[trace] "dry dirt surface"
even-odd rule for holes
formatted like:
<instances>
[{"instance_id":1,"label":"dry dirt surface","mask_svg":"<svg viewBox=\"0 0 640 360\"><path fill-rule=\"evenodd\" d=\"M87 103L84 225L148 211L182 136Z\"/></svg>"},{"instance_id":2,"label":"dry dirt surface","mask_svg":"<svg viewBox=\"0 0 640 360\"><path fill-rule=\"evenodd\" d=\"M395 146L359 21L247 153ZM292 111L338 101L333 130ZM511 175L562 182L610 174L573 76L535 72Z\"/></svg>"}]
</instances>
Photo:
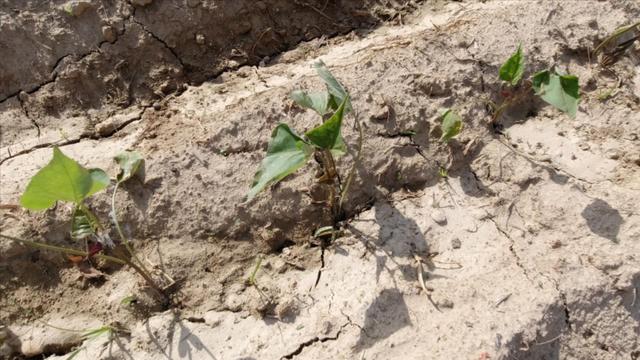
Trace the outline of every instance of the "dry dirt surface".
<instances>
[{"instance_id":1,"label":"dry dirt surface","mask_svg":"<svg viewBox=\"0 0 640 360\"><path fill-rule=\"evenodd\" d=\"M112 157L123 150L137 150L146 158L145 179L127 182L116 198L125 232L132 237L139 256L176 281L169 305L156 302L134 270L96 262L101 276L86 276L62 255L0 239L0 359L94 359L640 359L640 44L636 43L612 65L602 66L592 49L616 29L640 20L640 3L634 0L528 1L208 1L204 0L44 1L0 0L0 212L3 234L63 246L75 246L69 235L71 208L62 204L39 214L20 209L18 200L29 180L51 157L53 145L84 165L117 172ZM337 163L341 174L356 168L340 236L330 243L312 239L315 230L330 223L313 162L248 202L245 197L275 125L285 121L301 132L316 125L315 115L296 106L287 96L293 89L322 88L311 64L321 59L350 92L354 110L346 119L343 134L350 151ZM551 65L580 77L581 101L574 119L532 96L518 103L493 122L489 102L502 99L498 68L520 43L526 55L526 77ZM465 121L461 134L447 145L439 141L442 108L454 108ZM109 217L111 185L88 203L100 217ZM82 337L86 331L108 325L119 329L110 336ZM358 137L356 118L363 125L363 157L356 162ZM254 284L247 282L260 258ZM448 167L448 178L439 176L440 167Z\"/></svg>"}]
</instances>

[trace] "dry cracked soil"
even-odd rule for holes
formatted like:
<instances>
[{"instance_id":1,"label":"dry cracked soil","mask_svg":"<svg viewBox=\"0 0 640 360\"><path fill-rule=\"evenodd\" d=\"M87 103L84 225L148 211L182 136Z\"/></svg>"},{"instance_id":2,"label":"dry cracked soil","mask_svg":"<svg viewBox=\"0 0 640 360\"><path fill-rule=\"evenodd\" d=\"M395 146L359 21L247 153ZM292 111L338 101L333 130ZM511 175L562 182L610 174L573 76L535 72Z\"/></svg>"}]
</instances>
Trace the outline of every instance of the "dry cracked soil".
<instances>
[{"instance_id":1,"label":"dry cracked soil","mask_svg":"<svg viewBox=\"0 0 640 360\"><path fill-rule=\"evenodd\" d=\"M267 0L257 1L173 0L51 1L1 0L0 7L0 217L2 234L59 246L77 246L69 236L71 208L62 203L44 212L23 211L18 201L30 178L49 161L54 145L84 165L117 172L113 157L122 150L136 150L145 156L145 177L127 182L117 196L120 221L139 254L157 276L173 283L170 303L158 303L134 270L97 261L83 272L63 255L0 239L0 359L384 359L640 359L640 41L636 41L614 62L603 65L593 49L617 28L640 20L640 3L634 0L487 0L483 1L409 0ZM284 121L303 132L318 123L313 114L296 106L288 97L291 90L322 88L311 64L321 59L351 93L354 111L346 117L343 132L349 151L336 165L343 175L355 169L339 236L331 241L313 239L314 230L330 223L314 161L248 203L246 194L267 147L273 127ZM532 96L525 97L495 119L489 103L501 101L505 88L498 77L499 67L520 43L526 55L526 79L539 69L554 67L579 76L581 97L575 119ZM446 145L439 141L442 108L454 108L465 124L459 136ZM109 218L112 186L90 198L89 205L100 217ZM85 332L108 325L117 330L87 338ZM362 151L359 159L357 121L362 125Z\"/></svg>"}]
</instances>

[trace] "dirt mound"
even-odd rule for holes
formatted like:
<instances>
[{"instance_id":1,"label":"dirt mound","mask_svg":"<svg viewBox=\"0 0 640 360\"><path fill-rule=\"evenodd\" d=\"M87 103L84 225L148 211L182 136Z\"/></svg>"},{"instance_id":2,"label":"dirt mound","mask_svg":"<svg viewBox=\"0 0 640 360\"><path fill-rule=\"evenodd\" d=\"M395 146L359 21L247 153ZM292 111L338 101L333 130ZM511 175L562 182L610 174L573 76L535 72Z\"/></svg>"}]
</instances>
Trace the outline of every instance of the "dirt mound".
<instances>
[{"instance_id":1,"label":"dirt mound","mask_svg":"<svg viewBox=\"0 0 640 360\"><path fill-rule=\"evenodd\" d=\"M59 256L3 242L0 262L5 353L63 355L82 343L79 358L191 358L328 359L451 358L610 359L638 357L640 265L640 216L633 204L640 202L640 53L637 44L613 66L603 69L589 51L615 29L640 17L640 7L634 2L583 1L570 3L496 1L423 5L411 22L325 40L313 40L281 52L302 40L341 33L375 23L383 10L397 17L412 4L375 7L376 2L280 2L233 2L221 7L217 2L179 1L141 4L88 5L79 15L67 14L65 4L28 6L13 23L41 11L68 26L81 26L89 33L103 30L94 17L113 20L116 41L77 35L64 38L69 44L99 44L99 50L59 60L53 79L39 69L28 75L18 67L7 69L23 92L0 103L3 136L0 171L3 232L68 246L69 209L59 206L42 214L29 214L13 207L31 175L49 160L52 143L84 164L116 171L111 158L122 149L137 149L146 157L146 179L128 184L117 198L125 227L142 254L181 283L175 307L164 311L145 301L134 272L104 267L105 281L86 281ZM358 138L354 116L363 124L363 155L345 208L348 221L344 235L326 249L311 239L314 230L330 223L312 163L248 203L245 196L276 123L287 122L300 131L311 129L318 119L295 106L287 96L294 89L322 87L310 64L321 58L350 91L355 112L345 120L344 137L351 150L338 164L343 174L353 166ZM555 66L579 77L583 96L575 120L536 99L520 102L492 124L488 102L501 100L498 67L520 43L526 54L527 77L537 70ZM464 131L449 146L438 142L442 108L454 108L464 119ZM77 328L118 322L119 336L85 341L65 333L62 318ZM89 204L107 218L110 198L102 193ZM107 75L99 69L107 69L126 96L108 96ZM259 253L264 259L254 287L246 283ZM37 57L48 70L66 50L59 53ZM141 303L128 308L120 303L129 294L137 294ZM447 181L438 174L441 167L450 168ZM78 105L63 100L73 93ZM83 110L66 117L73 106ZM38 32L23 26L26 35ZM47 343L40 334L52 334Z\"/></svg>"}]
</instances>

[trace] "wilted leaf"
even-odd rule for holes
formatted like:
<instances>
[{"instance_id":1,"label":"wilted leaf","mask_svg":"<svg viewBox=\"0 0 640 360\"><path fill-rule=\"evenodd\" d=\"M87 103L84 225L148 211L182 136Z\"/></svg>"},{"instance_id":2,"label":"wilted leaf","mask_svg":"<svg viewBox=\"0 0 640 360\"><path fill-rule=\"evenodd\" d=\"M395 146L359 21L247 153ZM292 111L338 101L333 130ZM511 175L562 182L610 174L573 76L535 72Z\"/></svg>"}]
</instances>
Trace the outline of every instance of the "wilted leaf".
<instances>
[{"instance_id":1,"label":"wilted leaf","mask_svg":"<svg viewBox=\"0 0 640 360\"><path fill-rule=\"evenodd\" d=\"M534 91L546 102L567 113L573 118L575 118L580 97L579 92L579 81L576 76L568 75L560 75L548 70L544 70L535 74L532 80Z\"/></svg>"},{"instance_id":2,"label":"wilted leaf","mask_svg":"<svg viewBox=\"0 0 640 360\"><path fill-rule=\"evenodd\" d=\"M68 201L80 204L87 196L103 189L108 185L108 179L102 170L96 169L88 170L84 168L72 159L66 156L56 147L53 150L53 158L46 166L33 176L20 200L22 206L29 209L36 210L43 210L49 208L58 200Z\"/></svg>"},{"instance_id":3,"label":"wilted leaf","mask_svg":"<svg viewBox=\"0 0 640 360\"><path fill-rule=\"evenodd\" d=\"M333 105L333 109L335 109L346 100L344 110L346 113L350 112L352 108L347 91L345 89L335 77L331 73L320 59L318 62L314 63L314 67L319 75L325 83L327 87L328 92L336 99L329 104Z\"/></svg>"},{"instance_id":4,"label":"wilted leaf","mask_svg":"<svg viewBox=\"0 0 640 360\"><path fill-rule=\"evenodd\" d=\"M138 152L134 151L132 152L126 151L121 153L114 157L114 159L118 164L120 168L120 172L117 176L117 182L123 182L129 179L134 176L140 171L141 171L144 164L144 159Z\"/></svg>"},{"instance_id":5,"label":"wilted leaf","mask_svg":"<svg viewBox=\"0 0 640 360\"><path fill-rule=\"evenodd\" d=\"M288 175L294 172L305 164L313 152L313 148L297 135L285 124L280 124L274 129L267 153L263 160L260 168L257 172L248 195L248 200L250 200L266 187L271 184L279 181Z\"/></svg>"},{"instance_id":6,"label":"wilted leaf","mask_svg":"<svg viewBox=\"0 0 640 360\"><path fill-rule=\"evenodd\" d=\"M296 90L291 93L290 96L298 105L302 107L311 109L315 111L322 116L330 112L330 100L331 96L327 91L320 92L310 93L300 90Z\"/></svg>"},{"instance_id":7,"label":"wilted leaf","mask_svg":"<svg viewBox=\"0 0 640 360\"><path fill-rule=\"evenodd\" d=\"M72 226L71 235L73 239L80 240L95 234L98 227L98 221L93 214L89 212L84 210L80 207L76 207L72 219Z\"/></svg>"},{"instance_id":8,"label":"wilted leaf","mask_svg":"<svg viewBox=\"0 0 640 360\"><path fill-rule=\"evenodd\" d=\"M347 149L341 137L341 129L342 121L346 104L349 100L348 96L343 101L335 113L329 119L319 126L305 133L306 136L312 144L320 148L330 150L335 150L344 152Z\"/></svg>"},{"instance_id":9,"label":"wilted leaf","mask_svg":"<svg viewBox=\"0 0 640 360\"><path fill-rule=\"evenodd\" d=\"M509 59L502 65L499 71L500 80L501 79L508 82L513 86L517 85L521 79L523 75L524 71L524 58L520 44L515 53L513 53Z\"/></svg>"},{"instance_id":10,"label":"wilted leaf","mask_svg":"<svg viewBox=\"0 0 640 360\"><path fill-rule=\"evenodd\" d=\"M622 27L617 29L597 46L592 53L596 54L606 48L614 48L624 41L628 41L633 37L625 38L627 34L633 35L634 30L640 31L640 22Z\"/></svg>"},{"instance_id":11,"label":"wilted leaf","mask_svg":"<svg viewBox=\"0 0 640 360\"><path fill-rule=\"evenodd\" d=\"M333 226L325 226L317 229L314 234L314 238L318 238L331 235L336 231Z\"/></svg>"},{"instance_id":12,"label":"wilted leaf","mask_svg":"<svg viewBox=\"0 0 640 360\"><path fill-rule=\"evenodd\" d=\"M444 142L448 142L452 138L458 135L462 129L462 118L456 113L450 109L446 109L442 116L443 119L441 127L442 129L442 135L440 140Z\"/></svg>"}]
</instances>

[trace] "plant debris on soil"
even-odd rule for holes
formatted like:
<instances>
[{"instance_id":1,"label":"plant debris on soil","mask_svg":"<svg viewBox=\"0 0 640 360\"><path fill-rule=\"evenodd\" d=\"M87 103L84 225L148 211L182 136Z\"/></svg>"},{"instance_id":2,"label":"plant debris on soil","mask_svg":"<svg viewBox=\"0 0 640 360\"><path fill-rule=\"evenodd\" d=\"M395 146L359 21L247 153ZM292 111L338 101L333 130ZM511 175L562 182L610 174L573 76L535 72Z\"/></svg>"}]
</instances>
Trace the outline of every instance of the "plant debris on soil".
<instances>
[{"instance_id":1,"label":"plant debris on soil","mask_svg":"<svg viewBox=\"0 0 640 360\"><path fill-rule=\"evenodd\" d=\"M94 259L81 260L0 238L0 359L636 359L640 358L640 46L640 3L634 0L530 1L372 1L271 0L222 2L206 0L28 1L8 0L0 6L0 46L4 55L0 68L0 228L2 235L56 246L83 248L70 234L74 207L60 202L42 213L22 209L19 200L31 178L50 161L54 146L84 167L101 168L108 174L119 173L113 156L132 150L144 157L144 175L121 183L114 195L120 228L144 266L164 284L168 301L160 303L147 283L131 268ZM318 115L297 105L289 96L293 90L324 91L313 65L321 60L347 90L352 108L341 122L346 154L336 160L337 174L354 174L338 220L327 208L326 187L317 182L319 164L313 160L250 200L246 197L277 124L287 123L301 135L319 125ZM553 99L529 80L545 68L557 82L570 73L572 99ZM114 183L85 201L99 219L111 219ZM500 69L518 48L524 56L524 66L508 68ZM116 228L105 222L112 240L119 237ZM572 92L579 78L579 95Z\"/></svg>"}]
</instances>

